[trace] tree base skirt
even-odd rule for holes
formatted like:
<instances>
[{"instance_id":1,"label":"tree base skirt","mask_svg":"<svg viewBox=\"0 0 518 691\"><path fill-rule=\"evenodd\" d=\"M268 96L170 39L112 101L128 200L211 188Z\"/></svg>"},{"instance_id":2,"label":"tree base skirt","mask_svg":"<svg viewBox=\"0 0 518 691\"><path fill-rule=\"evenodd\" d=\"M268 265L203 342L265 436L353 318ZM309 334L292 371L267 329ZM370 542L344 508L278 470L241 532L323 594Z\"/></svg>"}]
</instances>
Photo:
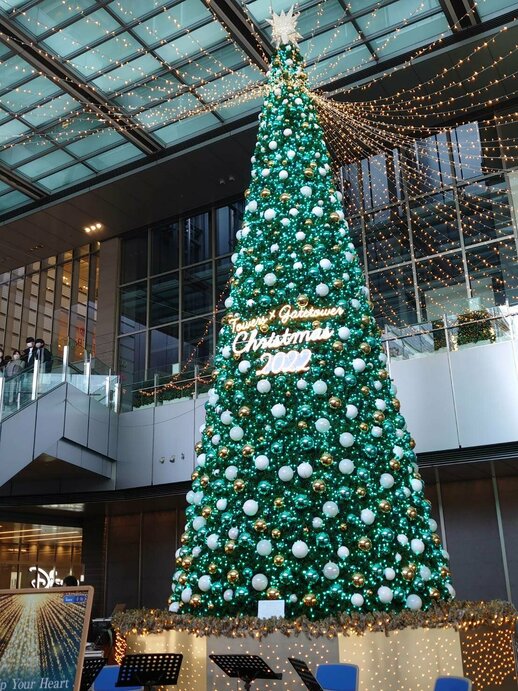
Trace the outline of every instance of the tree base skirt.
<instances>
[{"instance_id":1,"label":"tree base skirt","mask_svg":"<svg viewBox=\"0 0 518 691\"><path fill-rule=\"evenodd\" d=\"M127 653L171 652L182 653L184 657L178 686L170 688L182 691L237 690L236 680L227 678L207 656L211 654L228 654L243 653L260 655L274 670L283 674L283 681L258 681L252 685L258 691L269 689L300 690L304 687L286 658L293 657L305 660L314 673L319 664L339 662L357 664L360 670L360 691L432 691L436 677L442 675L465 676L473 680L473 691L516 691L517 683L514 643L514 623L507 621L502 625L478 625L473 621L469 628L449 626L438 628L406 628L385 633L381 631L347 635L313 636L307 632L287 636L279 631L270 632L262 637L235 637L230 629L228 635L200 636L190 632L170 629L155 633L137 633L129 631L125 636Z\"/></svg>"}]
</instances>

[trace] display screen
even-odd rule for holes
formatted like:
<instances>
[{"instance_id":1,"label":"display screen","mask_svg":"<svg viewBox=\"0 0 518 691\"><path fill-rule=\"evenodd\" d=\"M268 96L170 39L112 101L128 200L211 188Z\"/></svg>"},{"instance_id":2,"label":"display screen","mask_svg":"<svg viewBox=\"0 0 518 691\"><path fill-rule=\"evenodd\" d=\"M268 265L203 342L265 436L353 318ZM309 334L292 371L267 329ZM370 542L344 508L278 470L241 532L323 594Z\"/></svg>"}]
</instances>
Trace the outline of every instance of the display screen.
<instances>
[{"instance_id":1,"label":"display screen","mask_svg":"<svg viewBox=\"0 0 518 691\"><path fill-rule=\"evenodd\" d=\"M42 590L0 591L0 691L30 691L75 690L79 688L93 593L92 587L56 588Z\"/></svg>"}]
</instances>

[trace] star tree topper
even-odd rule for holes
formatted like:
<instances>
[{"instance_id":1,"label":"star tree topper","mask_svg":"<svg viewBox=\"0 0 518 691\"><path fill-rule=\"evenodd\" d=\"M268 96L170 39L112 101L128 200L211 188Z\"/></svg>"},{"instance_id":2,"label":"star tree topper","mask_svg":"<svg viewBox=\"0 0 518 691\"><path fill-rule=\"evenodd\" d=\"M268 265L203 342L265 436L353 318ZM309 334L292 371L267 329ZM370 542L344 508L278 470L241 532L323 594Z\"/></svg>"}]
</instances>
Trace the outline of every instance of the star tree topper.
<instances>
[{"instance_id":1,"label":"star tree topper","mask_svg":"<svg viewBox=\"0 0 518 691\"><path fill-rule=\"evenodd\" d=\"M287 44L291 43L296 45L298 39L303 38L296 29L296 25L299 13L294 14L294 8L293 6L286 12L283 11L279 14L272 12L272 18L266 21L272 26L272 37L277 48L282 44Z\"/></svg>"}]
</instances>

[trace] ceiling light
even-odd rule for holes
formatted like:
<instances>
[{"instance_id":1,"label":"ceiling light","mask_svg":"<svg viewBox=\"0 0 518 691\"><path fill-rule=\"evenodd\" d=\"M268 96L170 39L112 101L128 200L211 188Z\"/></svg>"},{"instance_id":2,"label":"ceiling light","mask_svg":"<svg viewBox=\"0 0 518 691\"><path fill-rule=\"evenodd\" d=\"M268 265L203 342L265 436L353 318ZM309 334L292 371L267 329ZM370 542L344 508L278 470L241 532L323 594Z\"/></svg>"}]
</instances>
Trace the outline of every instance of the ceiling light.
<instances>
[{"instance_id":1,"label":"ceiling light","mask_svg":"<svg viewBox=\"0 0 518 691\"><path fill-rule=\"evenodd\" d=\"M103 228L103 224L99 222L95 222L97 223L93 223L90 225L86 226L83 228L86 233L89 233L100 230Z\"/></svg>"}]
</instances>

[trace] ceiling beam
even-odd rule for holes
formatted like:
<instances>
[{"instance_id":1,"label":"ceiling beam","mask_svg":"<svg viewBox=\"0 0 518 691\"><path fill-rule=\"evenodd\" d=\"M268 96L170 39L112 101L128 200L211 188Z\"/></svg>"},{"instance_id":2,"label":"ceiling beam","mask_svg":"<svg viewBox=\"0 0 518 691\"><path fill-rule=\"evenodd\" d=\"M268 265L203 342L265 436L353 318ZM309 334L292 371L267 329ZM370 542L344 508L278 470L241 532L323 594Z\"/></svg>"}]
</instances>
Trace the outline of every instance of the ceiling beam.
<instances>
[{"instance_id":1,"label":"ceiling beam","mask_svg":"<svg viewBox=\"0 0 518 691\"><path fill-rule=\"evenodd\" d=\"M158 153L163 148L156 139L146 132L144 128L108 99L103 97L96 91L81 83L78 77L59 60L51 57L36 47L33 39L11 23L4 15L0 15L0 40L4 43L15 53L25 60L40 73L45 75L62 89L66 93L81 103L90 111L99 116L101 120L121 133L128 140L147 155Z\"/></svg>"},{"instance_id":2,"label":"ceiling beam","mask_svg":"<svg viewBox=\"0 0 518 691\"><path fill-rule=\"evenodd\" d=\"M476 7L476 3L472 0L439 0L442 9L452 30L457 31L482 23Z\"/></svg>"},{"instance_id":3,"label":"ceiling beam","mask_svg":"<svg viewBox=\"0 0 518 691\"><path fill-rule=\"evenodd\" d=\"M204 4L211 10L218 20L230 33L235 43L242 49L255 65L265 72L269 69L269 63L274 51L271 45L261 34L258 28L250 26L250 20L239 5L231 0L203 0Z\"/></svg>"},{"instance_id":4,"label":"ceiling beam","mask_svg":"<svg viewBox=\"0 0 518 691\"><path fill-rule=\"evenodd\" d=\"M1 163L0 164L0 181L5 183L17 190L28 196L32 199L37 201L42 200L48 197L48 194L44 192L41 188L35 185L22 176Z\"/></svg>"}]
</instances>

